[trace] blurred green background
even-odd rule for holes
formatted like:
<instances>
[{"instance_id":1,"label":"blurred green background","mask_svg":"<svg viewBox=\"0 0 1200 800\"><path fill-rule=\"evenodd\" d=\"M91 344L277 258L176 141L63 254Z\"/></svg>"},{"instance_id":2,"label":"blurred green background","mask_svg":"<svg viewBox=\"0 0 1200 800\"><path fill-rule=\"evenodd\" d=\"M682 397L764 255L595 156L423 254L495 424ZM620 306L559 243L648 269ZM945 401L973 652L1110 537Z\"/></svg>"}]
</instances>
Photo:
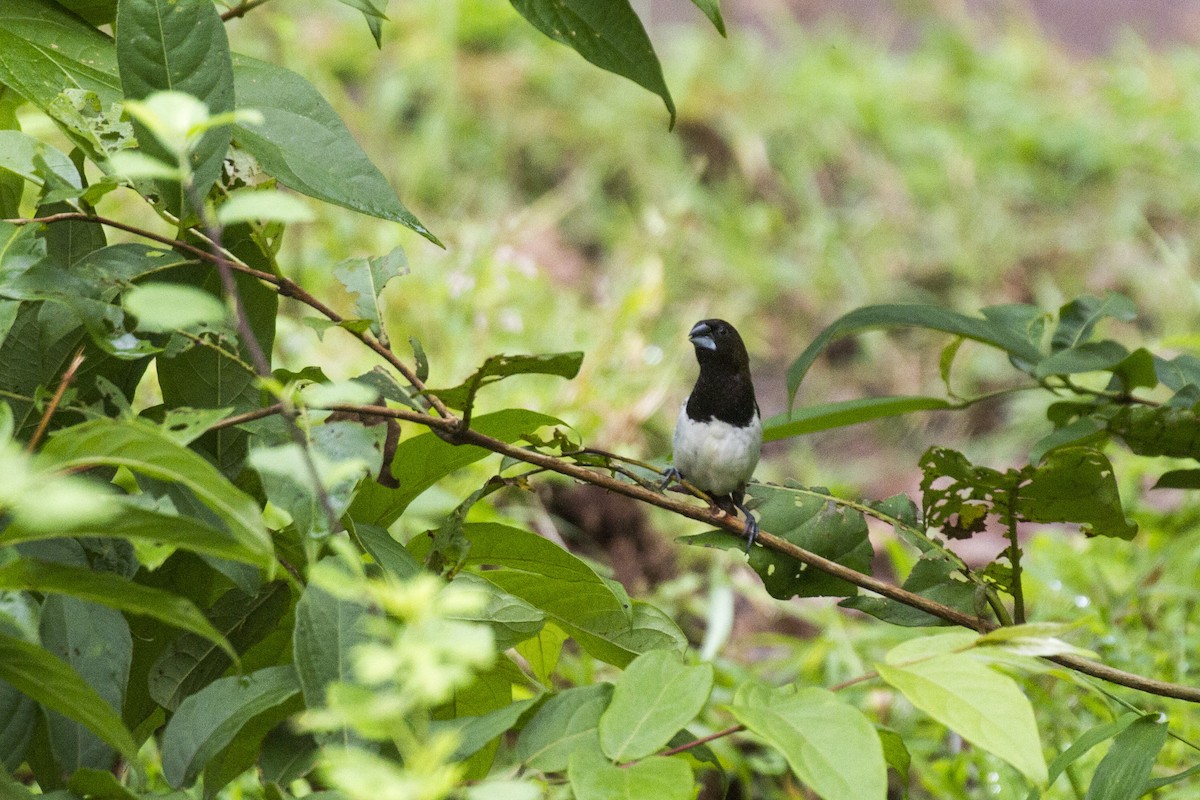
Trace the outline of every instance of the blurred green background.
<instances>
[{"instance_id":1,"label":"blurred green background","mask_svg":"<svg viewBox=\"0 0 1200 800\"><path fill-rule=\"evenodd\" d=\"M1050 310L1080 294L1118 290L1136 300L1141 317L1106 333L1159 352L1200 351L1194 256L1200 235L1200 58L1190 49L1119 32L1086 54L1042 33L1026 13L973 17L957 3L907 3L882 34L837 14L799 23L776 5L750 25L732 18L726 41L693 10L687 25L650 14L652 33L681 116L671 132L660 100L540 36L501 0L409 0L391 4L378 51L359 14L330 2L303 10L270 3L229 25L235 50L285 64L318 85L412 210L448 245L443 252L403 228L323 206L315 223L289 229L280 260L292 276L324 296L339 296L330 268L343 258L405 248L412 272L388 290L392 341L416 336L429 354L432 386L453 386L491 353L583 350L584 370L574 382L536 377L509 380L484 392L481 411L516 405L545 411L569 421L589 444L665 464L675 413L696 372L686 332L696 319L717 315L737 324L751 351L760 404L767 415L785 410L785 368L824 326L854 307L879 302L930 302L968 313L992 303L1029 302ZM696 526L561 486L493 512L516 515L611 563L618 577L680 618L700 638L713 624L718 592L733 588L738 600L728 670L749 662L769 677L829 684L863 673L880 651L911 633L848 617L824 601L776 604L724 554L676 551L664 543ZM1087 541L1073 531L1048 531L1027 542L1029 591L1035 618L1085 621L1077 642L1128 670L1195 683L1196 504L1177 492L1150 493L1137 460L1116 454L1123 498L1144 529L1137 542ZM997 469L1020 462L1049 425L1041 414L1047 397L1017 397L954 414L924 414L771 444L758 474L870 497L916 491L919 455L933 443L957 447ZM800 389L800 405L884 394L940 394L938 355L947 337L903 332L844 341L819 362ZM933 797L1023 797L1011 772L983 754L923 764L919 785ZM277 341L279 366L321 363L333 378L353 376L374 362L337 330L320 341L296 313ZM1108 717L1096 698L1060 680L1031 681L1030 690L1058 728L1044 730L1045 745L1057 753L1083 729ZM954 389L966 397L1016 380L1002 358L967 344L955 365ZM462 492L429 492L400 524L415 533L477 485L480 473L461 478ZM932 756L955 749L938 727L900 712L890 722L906 733L925 725ZM1176 732L1200 740L1200 728L1185 708L1126 694L1144 707L1168 709ZM1163 768L1193 764L1197 753L1175 741L1164 751ZM880 537L884 572L912 561ZM983 541L971 555L990 559L1001 543ZM1165 797L1194 797L1186 781ZM1075 797L1064 779L1050 796ZM754 763L763 775L784 766Z\"/></svg>"}]
</instances>

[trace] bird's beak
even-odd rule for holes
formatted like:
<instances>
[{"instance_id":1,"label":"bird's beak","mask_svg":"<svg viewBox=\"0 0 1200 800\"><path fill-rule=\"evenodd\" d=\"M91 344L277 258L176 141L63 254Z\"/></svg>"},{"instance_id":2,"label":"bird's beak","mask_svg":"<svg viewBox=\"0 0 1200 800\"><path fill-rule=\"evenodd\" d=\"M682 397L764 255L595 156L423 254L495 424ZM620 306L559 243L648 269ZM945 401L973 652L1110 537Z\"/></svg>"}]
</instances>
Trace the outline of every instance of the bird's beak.
<instances>
[{"instance_id":1,"label":"bird's beak","mask_svg":"<svg viewBox=\"0 0 1200 800\"><path fill-rule=\"evenodd\" d=\"M688 337L695 347L711 350L715 350L716 346L711 329L708 324L704 322L699 322L691 330Z\"/></svg>"}]
</instances>

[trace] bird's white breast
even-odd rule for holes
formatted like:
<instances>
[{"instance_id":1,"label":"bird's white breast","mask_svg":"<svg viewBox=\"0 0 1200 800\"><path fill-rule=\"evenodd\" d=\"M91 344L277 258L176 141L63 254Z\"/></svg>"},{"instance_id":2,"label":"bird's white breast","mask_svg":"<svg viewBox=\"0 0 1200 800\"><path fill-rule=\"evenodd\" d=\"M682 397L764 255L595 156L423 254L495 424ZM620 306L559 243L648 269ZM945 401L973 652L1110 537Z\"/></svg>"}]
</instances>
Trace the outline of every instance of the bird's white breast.
<instances>
[{"instance_id":1,"label":"bird's white breast","mask_svg":"<svg viewBox=\"0 0 1200 800\"><path fill-rule=\"evenodd\" d=\"M686 414L686 400L680 411L673 439L674 465L688 482L707 492L718 495L729 494L741 488L752 475L759 459L762 441L762 422L756 412L749 426L740 427L715 419L702 422L694 421Z\"/></svg>"}]
</instances>

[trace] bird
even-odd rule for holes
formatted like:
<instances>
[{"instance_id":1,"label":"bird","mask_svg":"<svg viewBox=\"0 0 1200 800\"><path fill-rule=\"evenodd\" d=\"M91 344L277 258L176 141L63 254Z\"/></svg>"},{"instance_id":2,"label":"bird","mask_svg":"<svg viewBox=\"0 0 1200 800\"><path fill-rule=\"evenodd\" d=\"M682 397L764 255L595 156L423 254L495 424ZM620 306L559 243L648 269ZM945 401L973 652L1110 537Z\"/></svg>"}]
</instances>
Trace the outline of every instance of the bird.
<instances>
[{"instance_id":1,"label":"bird","mask_svg":"<svg viewBox=\"0 0 1200 800\"><path fill-rule=\"evenodd\" d=\"M762 442L762 423L749 369L749 357L742 338L732 324L720 319L707 319L696 323L688 333L701 371L689 396L681 405L673 437L673 467L667 470L662 485L663 490L674 480L682 479L709 495L714 505L732 516L739 510L746 518L747 553L758 536L758 523L743 503L746 486L758 463Z\"/></svg>"}]
</instances>

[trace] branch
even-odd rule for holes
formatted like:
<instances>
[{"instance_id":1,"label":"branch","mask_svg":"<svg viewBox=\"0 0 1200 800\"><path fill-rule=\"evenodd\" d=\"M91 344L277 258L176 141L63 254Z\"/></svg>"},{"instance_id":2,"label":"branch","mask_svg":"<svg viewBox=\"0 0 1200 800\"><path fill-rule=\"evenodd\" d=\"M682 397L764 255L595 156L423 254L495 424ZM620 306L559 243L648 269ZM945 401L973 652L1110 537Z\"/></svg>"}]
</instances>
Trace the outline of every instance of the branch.
<instances>
[{"instance_id":1,"label":"branch","mask_svg":"<svg viewBox=\"0 0 1200 800\"><path fill-rule=\"evenodd\" d=\"M222 249L220 257L200 247L110 218L79 212L64 212L41 217L5 219L1 221L14 225L47 224L72 221L102 225L118 229L167 246L187 254L199 260L219 266L223 262L234 271L251 276L267 284L282 296L292 298L308 306L336 324L343 322L345 318L288 278L253 268ZM452 412L435 396L428 393L428 388L410 367L385 345L368 332L360 332L344 329L391 365L442 418L454 421L454 430L460 427Z\"/></svg>"},{"instance_id":2,"label":"branch","mask_svg":"<svg viewBox=\"0 0 1200 800\"><path fill-rule=\"evenodd\" d=\"M626 483L600 471L568 462L556 457L505 442L472 429L456 431L455 422L405 409L394 409L381 406L347 406L331 406L332 409L403 419L449 433L456 433L455 439L462 444L469 444L564 475L655 506L740 536L744 534L744 522L716 509L685 503L635 484ZM867 590L925 612L948 622L983 633L996 629L998 625L865 574L818 555L774 534L760 530L757 541L765 547L788 556L802 563ZM1200 703L1200 688L1156 680L1114 668L1099 662L1072 655L1046 657L1051 662L1105 681L1159 696Z\"/></svg>"},{"instance_id":3,"label":"branch","mask_svg":"<svg viewBox=\"0 0 1200 800\"><path fill-rule=\"evenodd\" d=\"M245 0L238 5L227 10L220 15L221 21L228 21L231 19L244 17L249 11L270 1L268 0Z\"/></svg>"},{"instance_id":4,"label":"branch","mask_svg":"<svg viewBox=\"0 0 1200 800\"><path fill-rule=\"evenodd\" d=\"M68 365L50 402L44 412L37 428L27 444L26 451L32 453L47 429L50 421L58 408L67 389L73 381L77 371L84 361L84 348L80 347Z\"/></svg>"}]
</instances>

